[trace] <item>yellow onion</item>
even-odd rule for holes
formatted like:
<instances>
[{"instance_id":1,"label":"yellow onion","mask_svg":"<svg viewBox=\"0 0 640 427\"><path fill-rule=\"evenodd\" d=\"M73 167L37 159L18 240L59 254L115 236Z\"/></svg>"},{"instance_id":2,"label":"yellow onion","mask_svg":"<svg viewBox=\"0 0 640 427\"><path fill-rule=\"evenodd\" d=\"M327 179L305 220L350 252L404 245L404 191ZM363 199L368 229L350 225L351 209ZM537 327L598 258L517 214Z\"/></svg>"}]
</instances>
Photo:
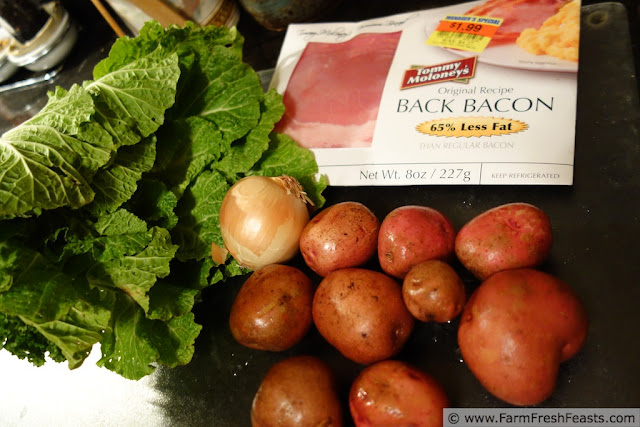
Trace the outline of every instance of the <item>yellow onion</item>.
<instances>
[{"instance_id":1,"label":"yellow onion","mask_svg":"<svg viewBox=\"0 0 640 427\"><path fill-rule=\"evenodd\" d=\"M219 219L221 232L224 244L229 253L244 267L254 270L270 264L286 262L295 256L299 249L299 239L303 229L309 221L309 213L307 205L311 204L299 182L294 178L286 176L275 177L249 176L240 180L229 189L222 202Z\"/></svg>"}]
</instances>

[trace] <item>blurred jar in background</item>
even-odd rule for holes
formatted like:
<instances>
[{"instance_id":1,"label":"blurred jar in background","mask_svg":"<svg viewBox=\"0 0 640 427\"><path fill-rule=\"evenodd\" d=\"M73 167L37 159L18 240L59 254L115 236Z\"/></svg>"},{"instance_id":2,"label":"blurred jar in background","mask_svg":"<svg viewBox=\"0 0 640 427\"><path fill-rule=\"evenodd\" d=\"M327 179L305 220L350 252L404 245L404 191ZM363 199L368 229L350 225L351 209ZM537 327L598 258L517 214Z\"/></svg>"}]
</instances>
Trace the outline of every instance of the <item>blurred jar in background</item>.
<instances>
[{"instance_id":1,"label":"blurred jar in background","mask_svg":"<svg viewBox=\"0 0 640 427\"><path fill-rule=\"evenodd\" d=\"M41 4L33 0L0 0L0 25L13 36L13 40L9 44L7 53L9 62L32 71L44 71L59 65L69 53L77 40L77 28L67 12L57 0Z\"/></svg>"},{"instance_id":2,"label":"blurred jar in background","mask_svg":"<svg viewBox=\"0 0 640 427\"><path fill-rule=\"evenodd\" d=\"M286 29L287 25L291 23L314 21L331 11L341 0L238 0L241 5L259 24L268 29L279 31Z\"/></svg>"},{"instance_id":3,"label":"blurred jar in background","mask_svg":"<svg viewBox=\"0 0 640 427\"><path fill-rule=\"evenodd\" d=\"M39 3L34 0L0 0L0 24L14 39L23 44L34 38L37 34L45 25L49 19L49 15L45 10L40 7Z\"/></svg>"},{"instance_id":4,"label":"blurred jar in background","mask_svg":"<svg viewBox=\"0 0 640 427\"><path fill-rule=\"evenodd\" d=\"M25 43L37 35L38 32L44 27L50 17L35 1L29 0L0 0L0 25L2 32L0 38L0 83L6 81L17 72L20 66L10 61L9 54L12 45L18 43Z\"/></svg>"}]
</instances>

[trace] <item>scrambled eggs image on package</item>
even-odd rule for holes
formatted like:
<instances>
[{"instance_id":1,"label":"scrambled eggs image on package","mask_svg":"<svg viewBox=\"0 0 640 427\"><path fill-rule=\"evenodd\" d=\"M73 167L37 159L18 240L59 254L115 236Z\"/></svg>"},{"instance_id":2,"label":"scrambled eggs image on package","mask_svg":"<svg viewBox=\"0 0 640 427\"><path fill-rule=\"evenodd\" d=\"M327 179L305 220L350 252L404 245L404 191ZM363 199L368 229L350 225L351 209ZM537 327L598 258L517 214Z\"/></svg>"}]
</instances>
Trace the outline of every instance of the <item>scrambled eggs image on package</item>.
<instances>
[{"instance_id":1,"label":"scrambled eggs image on package","mask_svg":"<svg viewBox=\"0 0 640 427\"><path fill-rule=\"evenodd\" d=\"M579 41L580 11L580 0L574 0L560 8L557 13L546 20L539 29L530 28L523 30L516 42L517 45L531 53L537 55L549 55L557 58L576 62L578 61Z\"/></svg>"}]
</instances>

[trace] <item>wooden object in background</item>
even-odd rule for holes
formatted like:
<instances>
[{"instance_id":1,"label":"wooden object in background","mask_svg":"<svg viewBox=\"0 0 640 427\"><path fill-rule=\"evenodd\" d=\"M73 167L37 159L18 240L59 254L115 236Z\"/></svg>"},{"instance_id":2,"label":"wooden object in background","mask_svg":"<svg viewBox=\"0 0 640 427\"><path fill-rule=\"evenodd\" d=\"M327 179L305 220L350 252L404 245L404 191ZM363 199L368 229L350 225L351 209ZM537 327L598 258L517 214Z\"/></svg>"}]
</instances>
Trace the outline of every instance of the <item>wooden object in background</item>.
<instances>
[{"instance_id":1,"label":"wooden object in background","mask_svg":"<svg viewBox=\"0 0 640 427\"><path fill-rule=\"evenodd\" d=\"M110 26L118 37L124 36L125 32L120 26L116 20L111 14L100 0L90 0L105 20Z\"/></svg>"},{"instance_id":2,"label":"wooden object in background","mask_svg":"<svg viewBox=\"0 0 640 427\"><path fill-rule=\"evenodd\" d=\"M132 4L136 6L152 18L159 22L164 27L168 26L172 24L176 24L179 26L183 26L189 19L173 8L161 0L129 0Z\"/></svg>"}]
</instances>

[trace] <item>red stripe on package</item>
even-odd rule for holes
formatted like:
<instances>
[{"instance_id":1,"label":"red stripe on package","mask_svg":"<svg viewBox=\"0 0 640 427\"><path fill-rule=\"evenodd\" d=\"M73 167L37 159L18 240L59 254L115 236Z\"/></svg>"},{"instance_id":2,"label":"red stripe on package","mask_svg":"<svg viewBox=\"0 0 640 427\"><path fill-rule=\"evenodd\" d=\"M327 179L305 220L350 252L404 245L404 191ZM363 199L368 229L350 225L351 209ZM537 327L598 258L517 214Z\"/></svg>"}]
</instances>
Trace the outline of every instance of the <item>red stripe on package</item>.
<instances>
[{"instance_id":1,"label":"red stripe on package","mask_svg":"<svg viewBox=\"0 0 640 427\"><path fill-rule=\"evenodd\" d=\"M442 82L460 80L466 80L473 77L475 72L477 56L435 65L419 67L414 67L405 71L404 77L400 89L404 89Z\"/></svg>"}]
</instances>

